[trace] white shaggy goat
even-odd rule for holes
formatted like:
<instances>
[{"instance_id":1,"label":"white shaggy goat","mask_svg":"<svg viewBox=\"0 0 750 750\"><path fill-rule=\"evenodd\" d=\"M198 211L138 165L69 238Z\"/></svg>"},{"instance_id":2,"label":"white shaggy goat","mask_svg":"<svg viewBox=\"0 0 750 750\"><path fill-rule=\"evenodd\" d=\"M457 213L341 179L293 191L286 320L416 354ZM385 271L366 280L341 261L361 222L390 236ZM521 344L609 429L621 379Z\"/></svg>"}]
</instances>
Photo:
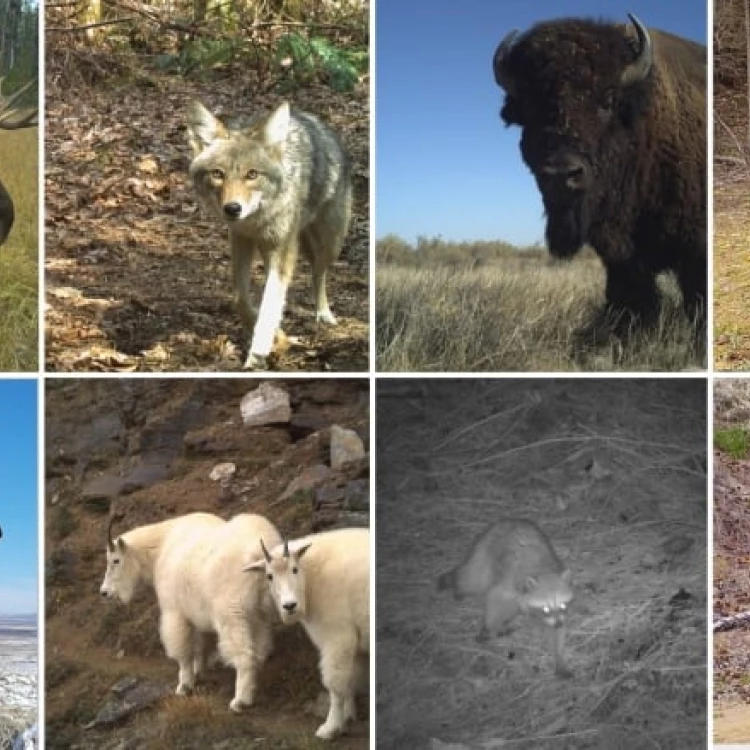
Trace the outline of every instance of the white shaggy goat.
<instances>
[{"instance_id":1,"label":"white shaggy goat","mask_svg":"<svg viewBox=\"0 0 750 750\"><path fill-rule=\"evenodd\" d=\"M235 712L253 703L256 673L269 654L272 646L271 625L278 621L271 596L262 581L249 586L243 565L262 557L260 538L273 540L273 544L280 543L281 539L274 525L262 516L242 513L227 522L211 513L193 513L173 519L136 528L112 540L110 525L107 536L107 569L100 593L107 598L115 597L127 604L133 597L140 582L152 585L156 592L160 608L160 633L167 655L179 663L177 694L187 694L193 689L196 674L203 668L205 656L204 635L212 632L218 636L218 650L222 660L236 670L235 694L229 706Z\"/></svg>"},{"instance_id":2,"label":"white shaggy goat","mask_svg":"<svg viewBox=\"0 0 750 750\"><path fill-rule=\"evenodd\" d=\"M261 539L264 559L246 566L244 570L265 572L277 608L283 622L290 623L301 621L320 654L320 666L323 684L330 694L330 707L327 719L317 730L316 737L330 739L342 731L347 721L355 718L355 690L368 673L370 620L369 613L369 529L353 528L328 531L278 545L270 552Z\"/></svg>"}]
</instances>

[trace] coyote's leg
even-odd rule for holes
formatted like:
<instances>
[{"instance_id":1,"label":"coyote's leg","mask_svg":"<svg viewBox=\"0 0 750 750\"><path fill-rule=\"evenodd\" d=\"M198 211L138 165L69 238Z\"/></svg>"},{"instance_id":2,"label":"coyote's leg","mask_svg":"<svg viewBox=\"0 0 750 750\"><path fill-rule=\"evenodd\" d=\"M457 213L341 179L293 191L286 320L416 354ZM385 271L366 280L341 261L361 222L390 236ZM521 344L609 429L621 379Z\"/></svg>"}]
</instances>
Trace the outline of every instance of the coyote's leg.
<instances>
[{"instance_id":1,"label":"coyote's leg","mask_svg":"<svg viewBox=\"0 0 750 750\"><path fill-rule=\"evenodd\" d=\"M271 351L275 335L281 324L288 286L292 278L297 255L297 237L293 236L281 249L263 253L266 267L266 280L261 303L251 342L250 351L244 366L245 369L262 369L266 367L266 360Z\"/></svg>"},{"instance_id":2,"label":"coyote's leg","mask_svg":"<svg viewBox=\"0 0 750 750\"><path fill-rule=\"evenodd\" d=\"M255 315L251 297L252 265L255 254L254 249L247 239L230 233L230 243L233 283L237 300L237 307L243 326L248 336L252 333L255 323Z\"/></svg>"}]
</instances>

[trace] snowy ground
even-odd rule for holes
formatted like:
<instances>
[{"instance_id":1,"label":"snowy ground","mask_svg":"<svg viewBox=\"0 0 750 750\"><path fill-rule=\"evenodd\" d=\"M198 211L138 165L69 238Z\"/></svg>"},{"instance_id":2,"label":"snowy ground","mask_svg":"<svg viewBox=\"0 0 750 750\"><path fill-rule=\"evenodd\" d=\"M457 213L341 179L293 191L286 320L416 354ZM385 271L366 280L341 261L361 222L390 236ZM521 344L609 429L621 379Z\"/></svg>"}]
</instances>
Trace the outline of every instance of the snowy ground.
<instances>
[{"instance_id":1,"label":"snowy ground","mask_svg":"<svg viewBox=\"0 0 750 750\"><path fill-rule=\"evenodd\" d=\"M37 716L37 685L38 671L37 648L37 628L36 617L28 616L0 616L0 747L6 747L19 731L35 723Z\"/></svg>"}]
</instances>

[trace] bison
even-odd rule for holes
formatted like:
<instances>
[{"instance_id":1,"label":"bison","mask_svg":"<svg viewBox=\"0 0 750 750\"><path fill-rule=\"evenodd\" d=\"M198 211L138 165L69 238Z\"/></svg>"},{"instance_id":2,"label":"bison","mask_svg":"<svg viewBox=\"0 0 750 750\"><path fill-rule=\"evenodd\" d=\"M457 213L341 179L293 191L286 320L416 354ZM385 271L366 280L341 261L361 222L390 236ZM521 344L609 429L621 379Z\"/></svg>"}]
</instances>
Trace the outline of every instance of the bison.
<instances>
[{"instance_id":1,"label":"bison","mask_svg":"<svg viewBox=\"0 0 750 750\"><path fill-rule=\"evenodd\" d=\"M599 256L606 270L606 304L603 318L628 331L633 323L648 324L657 320L660 306L656 277L660 272L673 271L679 283L686 313L702 327L705 323L707 274L706 83L706 47L663 31L649 30L632 14L630 26L573 18L539 23L523 34L512 30L499 45L492 60L495 79L506 95L500 116L507 125L521 126L521 156L534 176L541 193L547 219L546 240L552 256L569 259L588 243Z\"/></svg>"}]
</instances>

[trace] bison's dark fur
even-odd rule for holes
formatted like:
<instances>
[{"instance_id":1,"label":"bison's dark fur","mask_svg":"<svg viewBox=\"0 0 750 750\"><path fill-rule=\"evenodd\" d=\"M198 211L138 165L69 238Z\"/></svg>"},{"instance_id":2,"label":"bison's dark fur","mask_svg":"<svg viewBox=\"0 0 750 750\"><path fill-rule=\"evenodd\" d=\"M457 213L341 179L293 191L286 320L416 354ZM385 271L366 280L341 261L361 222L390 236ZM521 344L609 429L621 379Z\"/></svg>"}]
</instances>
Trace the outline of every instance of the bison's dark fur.
<instances>
[{"instance_id":1,"label":"bison's dark fur","mask_svg":"<svg viewBox=\"0 0 750 750\"><path fill-rule=\"evenodd\" d=\"M706 47L661 31L646 31L632 15L633 26L567 18L538 24L518 38L512 31L498 48L493 62L496 81L507 91L501 114L504 122L522 127L521 154L539 185L547 216L546 240L553 256L570 257L586 243L592 246L605 265L607 310L629 325L630 321L652 322L659 312L656 274L669 270L677 275L687 313L703 320L707 280L706 251Z\"/></svg>"}]
</instances>

